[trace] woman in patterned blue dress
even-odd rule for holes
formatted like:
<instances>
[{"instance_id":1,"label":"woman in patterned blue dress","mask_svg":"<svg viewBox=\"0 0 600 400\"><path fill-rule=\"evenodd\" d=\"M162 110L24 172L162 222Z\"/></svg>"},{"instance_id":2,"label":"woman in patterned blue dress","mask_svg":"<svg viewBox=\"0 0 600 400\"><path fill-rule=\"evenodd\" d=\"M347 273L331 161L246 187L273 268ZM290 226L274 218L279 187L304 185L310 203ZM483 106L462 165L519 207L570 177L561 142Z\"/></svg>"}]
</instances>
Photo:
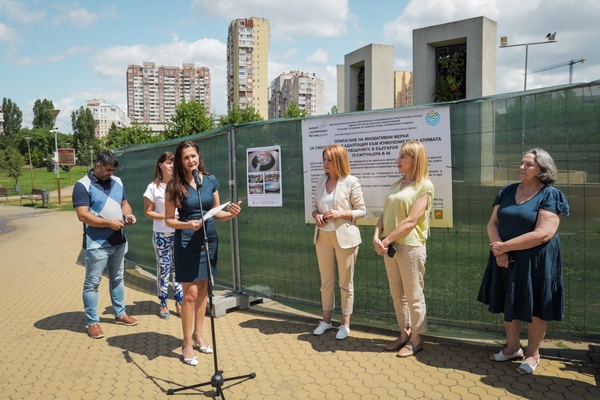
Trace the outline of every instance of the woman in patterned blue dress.
<instances>
[{"instance_id":1,"label":"woman in patterned blue dress","mask_svg":"<svg viewBox=\"0 0 600 400\"><path fill-rule=\"evenodd\" d=\"M182 282L183 290L183 298L181 316L183 336L182 353L185 364L194 366L199 363L192 348L197 347L201 353L211 354L213 350L203 337L203 327L207 304L209 279L202 215L221 204L218 190L219 183L215 176L208 173L204 168L198 147L194 142L187 140L179 144L175 152L173 177L166 190L166 205L165 220L167 225L175 230L174 254L176 274L176 280ZM226 211L222 209L204 223L208 245L211 274L215 275L217 268L217 257L218 239L214 220L224 221L236 217L241 210L241 202L229 204ZM199 170L200 188L196 185L193 173Z\"/></svg>"},{"instance_id":2,"label":"woman in patterned blue dress","mask_svg":"<svg viewBox=\"0 0 600 400\"><path fill-rule=\"evenodd\" d=\"M178 314L181 312L182 290L181 283L175 280L175 271L173 259L174 229L168 227L165 222L165 192L167 183L171 180L173 169L173 163L174 157L173 153L167 151L160 154L156 162L154 177L153 181L148 185L144 195L144 208L146 217L153 219L153 234L152 239L156 255L157 267L157 286L158 298L160 303L159 316L165 319L170 317L170 312L167 303L170 278L173 277L173 287L175 302L175 307Z\"/></svg>"},{"instance_id":3,"label":"woman in patterned blue dress","mask_svg":"<svg viewBox=\"0 0 600 400\"><path fill-rule=\"evenodd\" d=\"M551 156L543 149L535 148L525 152L519 168L520 183L511 184L501 189L494 202L494 208L487 227L490 244L490 255L477 300L487 305L492 313L503 313L507 342L504 349L490 356L491 361L505 361L525 357L524 361L516 370L521 374L532 374L539 364L540 356L539 350L546 333L548 321L564 319L564 291L560 240L557 234L561 216L569 216L569 206L564 194L551 185L556 181L557 169ZM525 353L520 347L520 332L521 322L527 322L527 347Z\"/></svg>"}]
</instances>

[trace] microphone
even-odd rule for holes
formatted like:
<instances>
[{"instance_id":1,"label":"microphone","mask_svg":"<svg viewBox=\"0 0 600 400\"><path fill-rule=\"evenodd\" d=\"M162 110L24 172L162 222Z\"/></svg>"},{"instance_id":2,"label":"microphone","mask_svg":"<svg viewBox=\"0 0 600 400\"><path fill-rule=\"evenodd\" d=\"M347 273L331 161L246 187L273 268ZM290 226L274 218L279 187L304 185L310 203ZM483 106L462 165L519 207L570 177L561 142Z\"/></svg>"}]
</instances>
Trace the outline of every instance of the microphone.
<instances>
[{"instance_id":1,"label":"microphone","mask_svg":"<svg viewBox=\"0 0 600 400\"><path fill-rule=\"evenodd\" d=\"M202 186L201 179L200 181L199 173L197 169L194 169L192 172L197 189L200 189Z\"/></svg>"}]
</instances>

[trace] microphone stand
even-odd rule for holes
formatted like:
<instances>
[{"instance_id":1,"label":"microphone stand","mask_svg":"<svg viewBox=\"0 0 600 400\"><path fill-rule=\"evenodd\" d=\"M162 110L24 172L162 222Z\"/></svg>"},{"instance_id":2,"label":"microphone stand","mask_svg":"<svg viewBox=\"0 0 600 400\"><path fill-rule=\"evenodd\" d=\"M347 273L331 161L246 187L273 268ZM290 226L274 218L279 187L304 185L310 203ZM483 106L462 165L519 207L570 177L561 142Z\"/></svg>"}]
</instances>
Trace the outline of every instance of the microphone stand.
<instances>
[{"instance_id":1,"label":"microphone stand","mask_svg":"<svg viewBox=\"0 0 600 400\"><path fill-rule=\"evenodd\" d=\"M208 276L207 288L209 303L209 307L211 326L211 332L213 348L213 354L214 374L209 381L189 386L173 389L168 389L166 394L171 395L177 392L189 389L210 385L215 388L218 396L225 400L222 388L224 382L243 379L253 379L257 375L253 372L249 374L235 377L223 378L223 371L219 369L218 364L216 338L213 308L213 292L214 280L212 272L206 227L204 220L202 227L204 238L204 248L206 256L207 278ZM194 174L197 188L197 193L201 214L201 219L204 214L201 197L201 189L202 185L197 174Z\"/></svg>"}]
</instances>

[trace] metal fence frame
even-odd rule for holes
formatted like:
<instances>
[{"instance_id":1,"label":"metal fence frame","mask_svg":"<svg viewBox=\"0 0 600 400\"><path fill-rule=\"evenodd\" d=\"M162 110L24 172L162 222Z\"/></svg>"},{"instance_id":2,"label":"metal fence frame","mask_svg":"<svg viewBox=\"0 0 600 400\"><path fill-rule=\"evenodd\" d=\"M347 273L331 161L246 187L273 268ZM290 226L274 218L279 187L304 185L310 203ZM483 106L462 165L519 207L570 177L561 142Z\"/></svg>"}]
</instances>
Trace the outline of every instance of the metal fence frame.
<instances>
[{"instance_id":1,"label":"metal fence frame","mask_svg":"<svg viewBox=\"0 0 600 400\"><path fill-rule=\"evenodd\" d=\"M499 188L518 179L516 171L522 152L531 147L543 147L552 154L564 176L556 185L568 196L571 207L571 217L564 219L560 229L565 264L566 320L549 324L549 334L560 337L595 339L600 337L599 292L600 278L596 260L600 214L598 199L600 193L600 81L448 103L451 119L454 220L456 226L446 229L433 229L429 243L425 291L430 324L445 324L474 330L503 332L501 316L491 314L475 299L489 250L485 226L491 212L491 204ZM246 148L280 144L285 165L282 171L284 207L279 208L245 208L238 218L231 221L227 230L219 223L220 247L220 273L215 282L235 293L274 298L320 306L320 281L312 238L314 226L304 222L301 119L259 122L225 127L188 137L199 144L204 164L219 178L221 199L241 200L245 203L247 190L245 156ZM355 312L394 319L394 313L382 261L371 250L372 227L360 226L363 242L360 248L355 275ZM182 138L156 144L132 146L116 150L120 161L118 172L126 187L129 200L135 210L142 210L144 188L150 181L157 155L164 150L173 151ZM139 223L127 231L130 243L128 259L151 270L155 267L151 241L151 222L138 217ZM432 104L412 108L431 108Z\"/></svg>"}]
</instances>

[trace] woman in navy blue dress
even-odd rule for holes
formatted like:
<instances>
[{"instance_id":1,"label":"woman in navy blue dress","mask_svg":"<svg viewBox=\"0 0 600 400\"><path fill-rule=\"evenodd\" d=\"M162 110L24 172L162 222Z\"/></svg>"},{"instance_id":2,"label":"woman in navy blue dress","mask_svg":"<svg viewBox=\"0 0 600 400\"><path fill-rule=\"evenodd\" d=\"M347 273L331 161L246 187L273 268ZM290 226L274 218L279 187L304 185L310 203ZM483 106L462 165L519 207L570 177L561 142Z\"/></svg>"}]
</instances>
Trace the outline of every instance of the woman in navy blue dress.
<instances>
[{"instance_id":1,"label":"woman in navy blue dress","mask_svg":"<svg viewBox=\"0 0 600 400\"><path fill-rule=\"evenodd\" d=\"M539 350L546 333L548 321L564 319L564 291L560 240L557 234L561 216L569 216L569 206L563 193L551 185L556 181L557 169L551 156L543 149L535 148L525 152L519 168L520 183L510 184L501 189L494 202L494 209L487 226L490 248L490 254L478 297L479 301L489 306L489 310L494 313L503 313L507 342L504 349L490 356L491 361L503 361L526 358L516 371L521 374L532 374L539 364L540 357ZM527 323L527 347L525 353L520 347L520 329L522 321Z\"/></svg>"},{"instance_id":2,"label":"woman in navy blue dress","mask_svg":"<svg viewBox=\"0 0 600 400\"><path fill-rule=\"evenodd\" d=\"M203 337L203 326L208 297L208 283L207 260L202 215L211 209L220 205L219 184L216 178L204 169L198 146L194 142L186 140L179 144L175 152L173 177L166 190L165 211L165 223L175 230L174 257L176 280L182 283L183 293L181 316L183 335L182 353L185 364L194 366L199 363L192 348L197 347L201 353L211 354L213 350ZM213 276L217 271L217 261L218 239L214 219L222 221L236 217L241 210L241 202L229 204L227 211L221 210L205 222L206 236L208 243L209 257ZM195 170L199 170L200 187L197 186L193 174ZM203 204L200 208L199 196Z\"/></svg>"}]
</instances>

